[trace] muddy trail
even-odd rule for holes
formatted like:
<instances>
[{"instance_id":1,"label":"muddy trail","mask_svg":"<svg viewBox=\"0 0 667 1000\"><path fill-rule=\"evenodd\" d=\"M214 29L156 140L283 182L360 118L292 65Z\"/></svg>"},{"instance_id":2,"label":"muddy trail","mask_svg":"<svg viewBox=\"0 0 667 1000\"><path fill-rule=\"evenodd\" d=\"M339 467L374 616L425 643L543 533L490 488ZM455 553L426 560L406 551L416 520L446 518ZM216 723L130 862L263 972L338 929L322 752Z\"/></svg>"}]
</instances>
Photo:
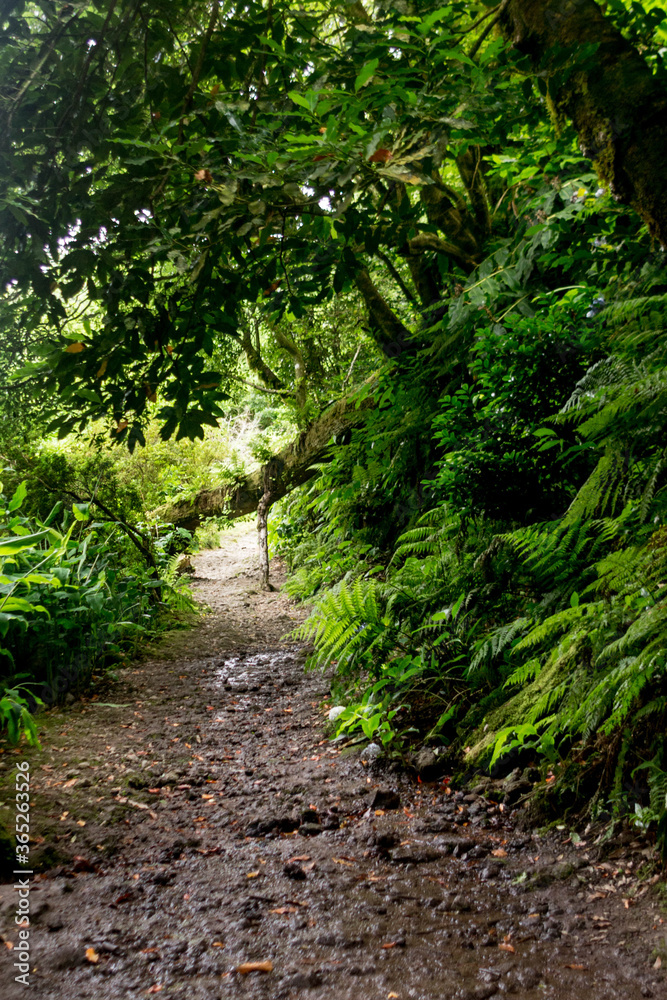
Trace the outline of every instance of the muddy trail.
<instances>
[{"instance_id":1,"label":"muddy trail","mask_svg":"<svg viewBox=\"0 0 667 1000\"><path fill-rule=\"evenodd\" d=\"M500 803L510 785L463 791L382 766L368 751L332 745L326 736L327 678L304 671L305 649L282 638L304 614L281 593L257 593L254 531L243 525L231 532L225 549L196 557L195 594L212 610L193 630L171 634L141 662L121 671L114 686L43 716L42 750L3 750L3 816L11 805L16 760L30 761L33 880L30 895L30 987L14 982L16 893L11 883L0 887L2 997L11 1000L28 992L45 1000L100 1000L157 995L182 1000L305 997L315 1000L479 1000L509 994L519 999L602 1000L666 997L667 947L660 879L648 876L650 851L631 831L612 842L596 842L595 830L574 844L567 828L544 834L520 828L521 811ZM512 776L519 790L526 777Z\"/></svg>"}]
</instances>

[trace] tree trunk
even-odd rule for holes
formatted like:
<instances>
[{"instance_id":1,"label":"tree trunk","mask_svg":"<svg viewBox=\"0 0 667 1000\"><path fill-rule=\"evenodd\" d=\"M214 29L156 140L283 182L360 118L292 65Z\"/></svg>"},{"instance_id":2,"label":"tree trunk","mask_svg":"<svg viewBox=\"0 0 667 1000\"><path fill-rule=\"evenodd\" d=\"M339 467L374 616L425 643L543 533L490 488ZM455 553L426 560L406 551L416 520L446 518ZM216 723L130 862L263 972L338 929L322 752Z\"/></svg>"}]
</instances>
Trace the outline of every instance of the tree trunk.
<instances>
[{"instance_id":1,"label":"tree trunk","mask_svg":"<svg viewBox=\"0 0 667 1000\"><path fill-rule=\"evenodd\" d=\"M268 511L270 504L270 493L265 493L259 502L257 509L257 519L260 583L262 589L267 590L272 589L269 580L268 526Z\"/></svg>"},{"instance_id":2,"label":"tree trunk","mask_svg":"<svg viewBox=\"0 0 667 1000\"><path fill-rule=\"evenodd\" d=\"M650 232L663 246L667 244L667 92L640 54L621 34L593 0L507 0L500 13L500 27L505 37L527 56L534 73L546 79L551 110L557 118L570 118L578 134L582 152L592 160L602 181L619 201L632 205L647 224Z\"/></svg>"},{"instance_id":3,"label":"tree trunk","mask_svg":"<svg viewBox=\"0 0 667 1000\"><path fill-rule=\"evenodd\" d=\"M269 580L268 525L268 512L273 502L285 493L281 491L281 474L283 463L278 459L272 459L262 469L264 491L257 507L257 520L259 556L260 584L264 590L274 590Z\"/></svg>"},{"instance_id":4,"label":"tree trunk","mask_svg":"<svg viewBox=\"0 0 667 1000\"><path fill-rule=\"evenodd\" d=\"M370 393L364 396L355 393L338 401L321 415L313 424L266 464L271 468L272 482L269 505L277 501L295 487L304 483L314 476L318 470L312 466L326 457L330 440L362 422L364 411L372 406L374 401ZM206 517L225 516L231 519L249 514L257 510L266 493L264 469L238 478L234 484L201 491L191 500L163 506L151 513L165 521L193 531ZM369 391L377 378L372 376L364 385Z\"/></svg>"}]
</instances>

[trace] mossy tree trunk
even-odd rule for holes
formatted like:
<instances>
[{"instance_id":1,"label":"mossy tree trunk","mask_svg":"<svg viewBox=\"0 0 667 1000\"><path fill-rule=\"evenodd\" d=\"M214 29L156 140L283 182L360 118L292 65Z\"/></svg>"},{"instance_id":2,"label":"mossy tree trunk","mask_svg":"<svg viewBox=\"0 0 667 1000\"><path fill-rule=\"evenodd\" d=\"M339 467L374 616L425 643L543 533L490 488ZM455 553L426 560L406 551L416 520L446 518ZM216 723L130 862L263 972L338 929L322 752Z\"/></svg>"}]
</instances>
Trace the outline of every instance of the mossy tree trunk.
<instances>
[{"instance_id":1,"label":"mossy tree trunk","mask_svg":"<svg viewBox=\"0 0 667 1000\"><path fill-rule=\"evenodd\" d=\"M647 224L650 232L663 246L667 246L667 92L639 52L627 41L594 0L507 0L500 13L499 22L502 32L527 59L526 71L545 79L552 112L558 117L570 119L578 133L581 149L593 162L601 180L619 201L632 205Z\"/></svg>"},{"instance_id":2,"label":"mossy tree trunk","mask_svg":"<svg viewBox=\"0 0 667 1000\"><path fill-rule=\"evenodd\" d=\"M269 581L270 564L268 546L268 516L269 510L274 501L285 494L281 484L283 463L280 459L271 459L262 469L264 491L257 507L257 519L259 558L260 584L264 590L274 590Z\"/></svg>"},{"instance_id":3,"label":"mossy tree trunk","mask_svg":"<svg viewBox=\"0 0 667 1000\"><path fill-rule=\"evenodd\" d=\"M238 478L235 483L201 491L192 499L164 506L152 512L163 520L193 531L205 518L219 516L233 519L255 512L266 493L271 494L264 504L267 513L270 506L296 487L306 482L317 473L314 464L326 458L332 438L338 437L362 421L364 412L373 405L372 394L364 398L354 394L340 400L328 409L289 445L271 459L262 469ZM266 472L268 468L270 489L266 488ZM367 386L376 379L374 375L366 384Z\"/></svg>"}]
</instances>

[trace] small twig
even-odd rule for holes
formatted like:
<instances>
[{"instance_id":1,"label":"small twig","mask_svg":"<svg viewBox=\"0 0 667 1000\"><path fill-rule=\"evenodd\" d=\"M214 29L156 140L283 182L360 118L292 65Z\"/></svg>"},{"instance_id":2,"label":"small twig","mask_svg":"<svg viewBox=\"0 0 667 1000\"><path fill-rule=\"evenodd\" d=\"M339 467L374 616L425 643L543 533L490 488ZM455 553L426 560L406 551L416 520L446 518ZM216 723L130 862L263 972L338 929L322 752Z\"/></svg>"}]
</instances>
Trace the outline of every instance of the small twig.
<instances>
[{"instance_id":1,"label":"small twig","mask_svg":"<svg viewBox=\"0 0 667 1000\"><path fill-rule=\"evenodd\" d=\"M290 396L294 394L287 390L282 390L272 389L254 384L238 376L228 373L228 377L249 387L257 391L269 394L284 396Z\"/></svg>"},{"instance_id":2,"label":"small twig","mask_svg":"<svg viewBox=\"0 0 667 1000\"><path fill-rule=\"evenodd\" d=\"M416 301L414 296L409 289L395 266L389 257L383 251L378 248L375 252L378 257L386 264L392 276L403 292L408 301L413 305Z\"/></svg>"},{"instance_id":3,"label":"small twig","mask_svg":"<svg viewBox=\"0 0 667 1000\"><path fill-rule=\"evenodd\" d=\"M489 17L499 12L499 8L495 7L490 9L484 14L475 22L470 26L462 31L453 33L457 34L466 35L472 31L481 24Z\"/></svg>"},{"instance_id":4,"label":"small twig","mask_svg":"<svg viewBox=\"0 0 667 1000\"><path fill-rule=\"evenodd\" d=\"M508 0L503 0L503 1L498 8L494 8L492 12L497 11L496 16L489 23L478 37L468 54L469 58L473 60L485 40L491 31L500 20L503 12L507 5Z\"/></svg>"},{"instance_id":5,"label":"small twig","mask_svg":"<svg viewBox=\"0 0 667 1000\"><path fill-rule=\"evenodd\" d=\"M359 354L361 350L362 344L360 343L353 358L349 368L347 374L344 379L341 388L345 387L352 373L355 364Z\"/></svg>"},{"instance_id":6,"label":"small twig","mask_svg":"<svg viewBox=\"0 0 667 1000\"><path fill-rule=\"evenodd\" d=\"M196 88L198 84L205 58L208 46L217 22L218 14L218 4L217 0L213 0L212 10L206 32L199 51L197 62L193 71L190 85L183 103L179 126L178 145L182 144L183 140L184 117L191 106Z\"/></svg>"}]
</instances>

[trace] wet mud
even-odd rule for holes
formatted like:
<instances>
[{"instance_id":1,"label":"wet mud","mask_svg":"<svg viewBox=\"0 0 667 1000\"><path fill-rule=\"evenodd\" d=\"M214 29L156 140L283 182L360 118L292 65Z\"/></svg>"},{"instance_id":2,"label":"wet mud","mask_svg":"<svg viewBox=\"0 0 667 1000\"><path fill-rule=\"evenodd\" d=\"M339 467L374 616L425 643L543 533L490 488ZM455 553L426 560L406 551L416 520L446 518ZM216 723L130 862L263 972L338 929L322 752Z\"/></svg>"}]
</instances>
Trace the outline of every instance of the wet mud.
<instances>
[{"instance_id":1,"label":"wet mud","mask_svg":"<svg viewBox=\"0 0 667 1000\"><path fill-rule=\"evenodd\" d=\"M17 943L15 892L11 883L0 886L0 995L101 1000L159 994L181 1000L308 998L315 1000L483 1000L508 994L520 1000L624 1000L667 996L661 954L667 963L662 882L649 872L650 849L632 836L608 844L572 839L566 829L543 834L517 827L517 815L482 788L470 792L387 768L366 751L332 744L326 734L327 678L304 671L305 649L283 637L304 614L281 594L256 592L254 535L241 525L224 550L198 556L195 589L212 611L194 630L171 635L143 661L122 672L112 691L49 713L42 750L4 751L1 766L10 773L18 758L31 761L33 862L41 870L31 885L31 987L15 983L11 957Z\"/></svg>"}]
</instances>

